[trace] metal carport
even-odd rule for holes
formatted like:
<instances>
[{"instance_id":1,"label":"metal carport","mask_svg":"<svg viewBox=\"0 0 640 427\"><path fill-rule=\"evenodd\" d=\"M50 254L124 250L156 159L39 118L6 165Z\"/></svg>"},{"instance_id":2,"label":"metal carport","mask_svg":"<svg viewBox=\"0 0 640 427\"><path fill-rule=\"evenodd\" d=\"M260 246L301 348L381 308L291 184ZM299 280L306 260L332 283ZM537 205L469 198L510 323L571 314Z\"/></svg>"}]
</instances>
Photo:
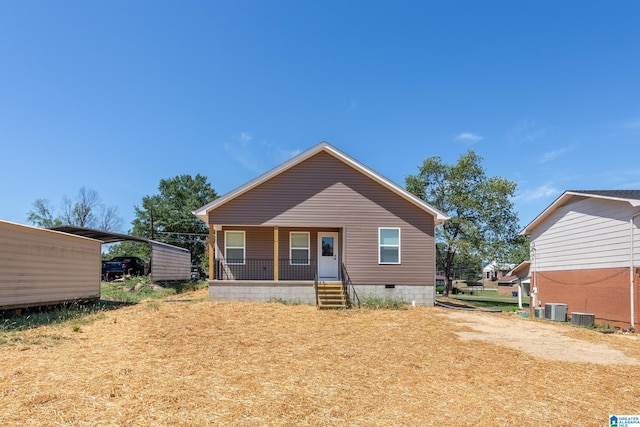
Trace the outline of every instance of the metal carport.
<instances>
[{"instance_id":1,"label":"metal carport","mask_svg":"<svg viewBox=\"0 0 640 427\"><path fill-rule=\"evenodd\" d=\"M101 241L104 243L114 243L124 241L135 241L149 244L151 248L150 272L150 276L153 280L158 281L190 280L191 276L190 270L191 264L191 253L186 249L160 242L140 237L107 231L73 226L59 226L50 228L51 230L57 231L89 238Z\"/></svg>"}]
</instances>

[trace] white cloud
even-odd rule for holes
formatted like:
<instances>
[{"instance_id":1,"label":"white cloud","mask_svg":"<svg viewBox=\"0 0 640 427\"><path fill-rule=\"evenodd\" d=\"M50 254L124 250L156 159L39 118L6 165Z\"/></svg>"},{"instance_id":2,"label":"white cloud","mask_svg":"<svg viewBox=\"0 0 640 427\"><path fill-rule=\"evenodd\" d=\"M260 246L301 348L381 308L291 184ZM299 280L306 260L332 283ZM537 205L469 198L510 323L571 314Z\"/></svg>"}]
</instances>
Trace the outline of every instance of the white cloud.
<instances>
[{"instance_id":1,"label":"white cloud","mask_svg":"<svg viewBox=\"0 0 640 427\"><path fill-rule=\"evenodd\" d=\"M507 137L510 142L516 144L530 143L545 136L548 131L548 128L539 128L534 120L530 119L524 119L514 124L512 128L507 133Z\"/></svg>"},{"instance_id":2,"label":"white cloud","mask_svg":"<svg viewBox=\"0 0 640 427\"><path fill-rule=\"evenodd\" d=\"M552 184L546 183L538 187L523 191L518 197L525 201L533 201L541 199L553 197L558 195L562 192L556 188Z\"/></svg>"},{"instance_id":3,"label":"white cloud","mask_svg":"<svg viewBox=\"0 0 640 427\"><path fill-rule=\"evenodd\" d=\"M271 143L267 141L255 141L252 135L247 132L243 132L229 141L224 143L224 147L228 154L245 168L255 173L261 173L299 154L302 150L294 149L287 149L277 144Z\"/></svg>"},{"instance_id":4,"label":"white cloud","mask_svg":"<svg viewBox=\"0 0 640 427\"><path fill-rule=\"evenodd\" d=\"M640 119L634 119L636 120L631 120L623 123L622 126L623 129L638 130L640 129Z\"/></svg>"},{"instance_id":5,"label":"white cloud","mask_svg":"<svg viewBox=\"0 0 640 427\"><path fill-rule=\"evenodd\" d=\"M602 186L621 189L635 189L640 188L640 170L633 168L622 169L618 168L612 169L604 169L600 175L602 182Z\"/></svg>"},{"instance_id":6,"label":"white cloud","mask_svg":"<svg viewBox=\"0 0 640 427\"><path fill-rule=\"evenodd\" d=\"M465 132L460 134L455 138L455 139L459 141L471 143L472 144L477 142L483 139L484 138L476 134L469 132Z\"/></svg>"},{"instance_id":7,"label":"white cloud","mask_svg":"<svg viewBox=\"0 0 640 427\"><path fill-rule=\"evenodd\" d=\"M238 136L234 137L232 141L224 143L224 147L228 154L245 168L255 172L261 171L260 158L255 156L252 142L253 138L251 134L242 131Z\"/></svg>"},{"instance_id":8,"label":"white cloud","mask_svg":"<svg viewBox=\"0 0 640 427\"><path fill-rule=\"evenodd\" d=\"M541 163L545 163L556 159L557 158L562 156L570 152L574 149L574 146L566 146L568 147L564 147L544 153L539 159L540 164Z\"/></svg>"}]
</instances>

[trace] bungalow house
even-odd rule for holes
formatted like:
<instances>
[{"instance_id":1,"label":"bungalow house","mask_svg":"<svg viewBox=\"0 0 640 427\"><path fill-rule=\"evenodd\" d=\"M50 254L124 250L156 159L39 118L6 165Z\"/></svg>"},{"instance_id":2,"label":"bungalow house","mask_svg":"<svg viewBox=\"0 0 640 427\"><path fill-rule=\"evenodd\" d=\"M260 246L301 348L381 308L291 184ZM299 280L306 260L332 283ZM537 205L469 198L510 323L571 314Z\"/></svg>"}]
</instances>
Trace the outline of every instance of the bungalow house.
<instances>
[{"instance_id":1,"label":"bungalow house","mask_svg":"<svg viewBox=\"0 0 640 427\"><path fill-rule=\"evenodd\" d=\"M209 300L228 301L256 301L283 300L315 303L321 306L343 306L357 296L387 297L421 305L433 305L435 296L435 226L448 219L446 215L326 142L322 142L282 164L195 211L195 215L207 223L209 228Z\"/></svg>"},{"instance_id":2,"label":"bungalow house","mask_svg":"<svg viewBox=\"0 0 640 427\"><path fill-rule=\"evenodd\" d=\"M494 260L486 265L483 269L483 280L492 280L494 281L503 277L506 276L509 271L515 267L515 264L499 263Z\"/></svg>"},{"instance_id":3,"label":"bungalow house","mask_svg":"<svg viewBox=\"0 0 640 427\"><path fill-rule=\"evenodd\" d=\"M522 262L516 266L510 271L506 277L510 278L512 285L516 285L520 287L521 294L525 296L529 296L530 292L530 262L531 261L527 260Z\"/></svg>"},{"instance_id":4,"label":"bungalow house","mask_svg":"<svg viewBox=\"0 0 640 427\"><path fill-rule=\"evenodd\" d=\"M568 313L574 312L594 314L596 323L622 327L634 327L639 314L639 296L640 234L638 227L640 220L640 190L566 191L524 229L521 234L531 236L531 255L530 274L532 282L532 303L542 307L547 303L567 304Z\"/></svg>"}]
</instances>

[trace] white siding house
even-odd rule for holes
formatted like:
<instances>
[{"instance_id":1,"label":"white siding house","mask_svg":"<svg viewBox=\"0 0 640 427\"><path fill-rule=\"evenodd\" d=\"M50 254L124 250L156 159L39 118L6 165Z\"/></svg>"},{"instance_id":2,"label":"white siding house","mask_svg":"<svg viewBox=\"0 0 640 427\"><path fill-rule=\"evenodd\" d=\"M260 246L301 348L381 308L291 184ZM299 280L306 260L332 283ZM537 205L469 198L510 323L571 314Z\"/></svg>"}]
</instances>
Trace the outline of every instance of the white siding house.
<instances>
[{"instance_id":1,"label":"white siding house","mask_svg":"<svg viewBox=\"0 0 640 427\"><path fill-rule=\"evenodd\" d=\"M639 209L626 201L617 201L599 198L574 196L547 217L543 225L531 227L530 236L536 255L536 268L545 271L553 271L628 267L630 256L630 219ZM640 256L640 234L634 234L635 243L634 250L636 259Z\"/></svg>"},{"instance_id":2,"label":"white siding house","mask_svg":"<svg viewBox=\"0 0 640 427\"><path fill-rule=\"evenodd\" d=\"M567 303L570 311L595 313L597 322L621 326L633 326L638 317L638 267L640 263L640 233L637 228L640 221L640 190L617 190L613 191L568 191L564 193L521 232L531 237L531 275L539 304L550 303Z\"/></svg>"}]
</instances>

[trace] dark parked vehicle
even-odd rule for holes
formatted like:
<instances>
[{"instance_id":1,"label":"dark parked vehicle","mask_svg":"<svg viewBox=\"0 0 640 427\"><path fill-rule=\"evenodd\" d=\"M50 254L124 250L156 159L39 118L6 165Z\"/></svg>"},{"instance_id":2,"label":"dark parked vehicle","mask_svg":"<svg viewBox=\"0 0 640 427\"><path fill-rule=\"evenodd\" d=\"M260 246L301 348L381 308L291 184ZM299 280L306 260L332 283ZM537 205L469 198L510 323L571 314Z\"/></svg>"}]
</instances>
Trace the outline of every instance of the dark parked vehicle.
<instances>
[{"instance_id":1,"label":"dark parked vehicle","mask_svg":"<svg viewBox=\"0 0 640 427\"><path fill-rule=\"evenodd\" d=\"M192 265L191 268L191 279L194 280L202 280L206 279L208 275L207 274L202 268L196 265Z\"/></svg>"},{"instance_id":2,"label":"dark parked vehicle","mask_svg":"<svg viewBox=\"0 0 640 427\"><path fill-rule=\"evenodd\" d=\"M108 261L102 261L102 278L107 281L116 277L122 277L127 275L134 276L146 275L146 263L141 259L137 257L122 256L120 257L116 257Z\"/></svg>"}]
</instances>

